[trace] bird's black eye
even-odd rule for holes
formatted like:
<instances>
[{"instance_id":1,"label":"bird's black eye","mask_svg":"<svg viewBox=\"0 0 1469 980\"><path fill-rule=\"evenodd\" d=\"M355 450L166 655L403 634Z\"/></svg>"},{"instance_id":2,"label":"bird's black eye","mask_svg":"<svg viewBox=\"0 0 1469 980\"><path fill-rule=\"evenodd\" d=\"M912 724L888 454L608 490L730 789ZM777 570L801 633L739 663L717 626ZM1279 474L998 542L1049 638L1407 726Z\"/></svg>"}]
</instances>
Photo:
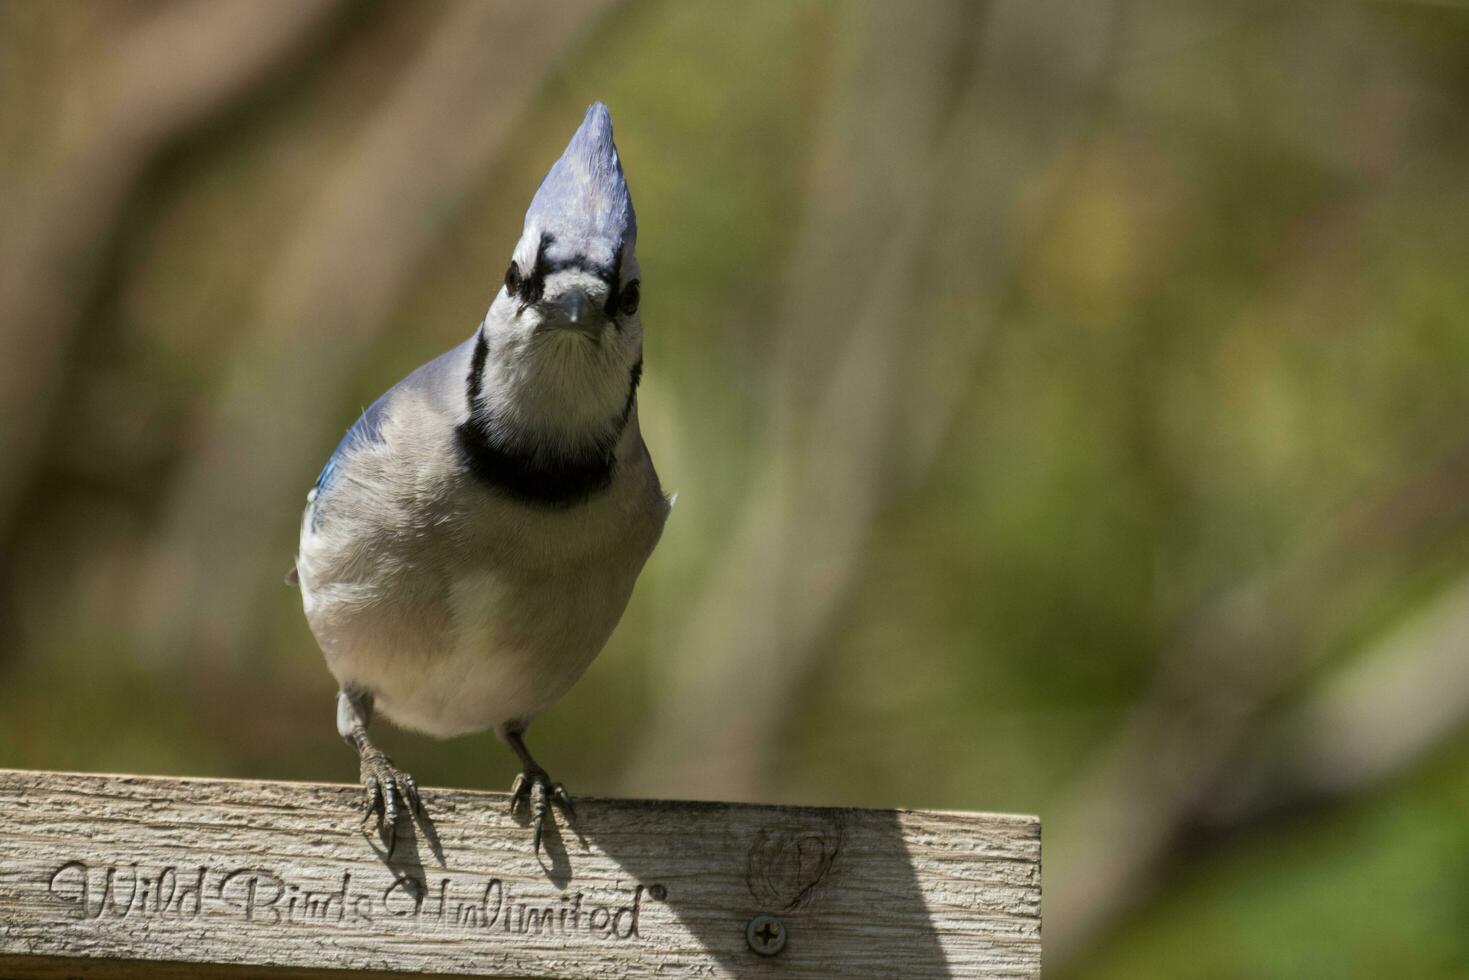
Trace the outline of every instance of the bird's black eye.
<instances>
[{"instance_id":1,"label":"bird's black eye","mask_svg":"<svg viewBox=\"0 0 1469 980\"><path fill-rule=\"evenodd\" d=\"M513 260L506 271L504 283L507 293L511 296L517 295L521 285L521 279L519 271Z\"/></svg>"},{"instance_id":2,"label":"bird's black eye","mask_svg":"<svg viewBox=\"0 0 1469 980\"><path fill-rule=\"evenodd\" d=\"M619 297L619 308L624 315L630 315L636 313L640 299L640 288L638 280L633 280L624 287Z\"/></svg>"}]
</instances>

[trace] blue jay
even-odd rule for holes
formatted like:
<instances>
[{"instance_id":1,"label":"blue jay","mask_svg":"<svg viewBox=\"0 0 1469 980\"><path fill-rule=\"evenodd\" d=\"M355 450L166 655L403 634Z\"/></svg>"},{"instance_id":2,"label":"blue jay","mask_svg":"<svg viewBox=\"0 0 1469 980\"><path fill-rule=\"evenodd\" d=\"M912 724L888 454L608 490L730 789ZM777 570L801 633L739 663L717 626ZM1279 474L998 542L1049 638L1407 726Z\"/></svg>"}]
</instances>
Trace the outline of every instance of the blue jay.
<instances>
[{"instance_id":1,"label":"blue jay","mask_svg":"<svg viewBox=\"0 0 1469 980\"><path fill-rule=\"evenodd\" d=\"M403 727L444 738L492 729L517 754L523 769L512 788L511 811L530 805L538 854L550 801L573 819L570 797L529 754L524 739L528 723L570 688L604 645L628 603L636 578L658 541L670 508L639 430L636 395L643 364L635 216L605 105L596 102L535 193L502 285L481 322L468 340L409 374L372 404L344 436L308 494L294 573L307 619L338 685L337 731L359 754L368 818L391 835L400 808L423 811L418 789L368 738L374 710Z\"/></svg>"}]
</instances>

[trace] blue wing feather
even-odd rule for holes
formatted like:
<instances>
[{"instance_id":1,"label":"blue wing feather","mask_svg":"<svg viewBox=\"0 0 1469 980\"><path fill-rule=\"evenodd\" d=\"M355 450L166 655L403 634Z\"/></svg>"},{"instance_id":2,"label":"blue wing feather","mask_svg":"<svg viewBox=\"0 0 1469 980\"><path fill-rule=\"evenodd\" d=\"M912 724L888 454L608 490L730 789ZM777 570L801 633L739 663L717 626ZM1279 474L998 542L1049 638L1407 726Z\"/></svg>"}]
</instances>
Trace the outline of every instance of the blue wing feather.
<instances>
[{"instance_id":1,"label":"blue wing feather","mask_svg":"<svg viewBox=\"0 0 1469 980\"><path fill-rule=\"evenodd\" d=\"M328 488L335 474L336 468L349 449L366 444L381 442L381 430L385 415L385 406L388 397L386 393L372 403L348 429L327 461L312 487L319 492Z\"/></svg>"},{"instance_id":2,"label":"blue wing feather","mask_svg":"<svg viewBox=\"0 0 1469 980\"><path fill-rule=\"evenodd\" d=\"M401 389L410 389L430 395L434 401L447 405L461 389L474 345L473 337L417 369L373 402L346 432L318 475L308 499L312 511L311 522L314 530L319 521L321 499L330 489L352 451L361 446L383 443L383 428L387 419L389 403Z\"/></svg>"},{"instance_id":3,"label":"blue wing feather","mask_svg":"<svg viewBox=\"0 0 1469 980\"><path fill-rule=\"evenodd\" d=\"M366 409L346 432L318 475L308 496L308 506L310 510L310 522L313 532L319 528L324 495L329 489L338 472L339 467L350 450L363 445L381 442L385 410L389 392L381 396Z\"/></svg>"}]
</instances>

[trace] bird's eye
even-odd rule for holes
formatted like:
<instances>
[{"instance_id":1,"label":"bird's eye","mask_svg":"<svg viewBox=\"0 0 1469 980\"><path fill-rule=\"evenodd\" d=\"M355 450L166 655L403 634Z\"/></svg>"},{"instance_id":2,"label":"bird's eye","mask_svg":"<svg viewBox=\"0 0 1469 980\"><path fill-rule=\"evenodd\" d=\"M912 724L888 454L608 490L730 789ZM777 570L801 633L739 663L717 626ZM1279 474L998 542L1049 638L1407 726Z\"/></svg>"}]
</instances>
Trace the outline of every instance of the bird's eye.
<instances>
[{"instance_id":1,"label":"bird's eye","mask_svg":"<svg viewBox=\"0 0 1469 980\"><path fill-rule=\"evenodd\" d=\"M507 293L511 296L517 295L521 285L521 277L516 265L512 260L506 272L504 283Z\"/></svg>"},{"instance_id":2,"label":"bird's eye","mask_svg":"<svg viewBox=\"0 0 1469 980\"><path fill-rule=\"evenodd\" d=\"M619 305L621 312L625 315L630 315L636 313L640 299L640 288L638 280L633 280L624 287L619 298Z\"/></svg>"}]
</instances>

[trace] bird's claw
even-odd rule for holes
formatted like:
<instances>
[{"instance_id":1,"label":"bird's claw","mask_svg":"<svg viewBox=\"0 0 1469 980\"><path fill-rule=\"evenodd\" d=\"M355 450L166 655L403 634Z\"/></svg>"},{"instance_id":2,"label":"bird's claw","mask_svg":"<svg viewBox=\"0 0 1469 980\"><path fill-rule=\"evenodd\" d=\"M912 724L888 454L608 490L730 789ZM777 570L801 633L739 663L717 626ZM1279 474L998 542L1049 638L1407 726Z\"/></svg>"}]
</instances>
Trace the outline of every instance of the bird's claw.
<instances>
[{"instance_id":1,"label":"bird's claw","mask_svg":"<svg viewBox=\"0 0 1469 980\"><path fill-rule=\"evenodd\" d=\"M361 777L365 792L364 830L376 819L377 830L387 838L389 853L393 850L396 838L396 824L401 809L420 816L424 813L421 796L411 775L401 771L380 751L372 749L362 754Z\"/></svg>"},{"instance_id":2,"label":"bird's claw","mask_svg":"<svg viewBox=\"0 0 1469 980\"><path fill-rule=\"evenodd\" d=\"M533 852L538 856L541 850L543 834L548 815L553 804L562 810L569 825L575 822L575 811L571 798L561 783L551 782L547 772L537 768L523 771L517 775L511 789L510 809L513 814L525 804L530 805L533 828Z\"/></svg>"}]
</instances>

